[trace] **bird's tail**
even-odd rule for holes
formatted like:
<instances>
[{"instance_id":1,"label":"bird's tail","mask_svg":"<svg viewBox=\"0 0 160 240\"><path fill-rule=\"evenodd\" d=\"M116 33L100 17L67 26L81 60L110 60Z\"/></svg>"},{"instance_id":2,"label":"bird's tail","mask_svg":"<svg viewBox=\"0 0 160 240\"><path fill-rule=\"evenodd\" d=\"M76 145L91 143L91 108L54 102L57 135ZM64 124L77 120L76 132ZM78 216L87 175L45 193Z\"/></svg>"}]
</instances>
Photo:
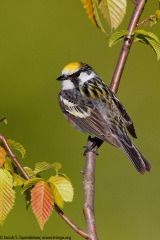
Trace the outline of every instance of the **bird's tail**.
<instances>
[{"instance_id":1,"label":"bird's tail","mask_svg":"<svg viewBox=\"0 0 160 240\"><path fill-rule=\"evenodd\" d=\"M131 161L134 166L137 170L139 172L144 175L145 171L150 171L151 169L151 165L148 161L139 151L133 143L129 138L130 137L126 136L127 140L126 138L124 142L124 139L120 141L117 139L119 143L120 144L122 149L127 155Z\"/></svg>"}]
</instances>

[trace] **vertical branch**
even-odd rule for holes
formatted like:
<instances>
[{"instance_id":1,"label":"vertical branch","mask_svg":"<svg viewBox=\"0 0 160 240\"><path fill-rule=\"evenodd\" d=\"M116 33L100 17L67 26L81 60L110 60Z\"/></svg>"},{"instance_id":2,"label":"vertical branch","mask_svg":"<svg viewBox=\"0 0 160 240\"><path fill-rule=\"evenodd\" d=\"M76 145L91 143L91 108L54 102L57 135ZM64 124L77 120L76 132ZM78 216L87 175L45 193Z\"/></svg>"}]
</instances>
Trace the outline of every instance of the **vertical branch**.
<instances>
[{"instance_id":1,"label":"vertical branch","mask_svg":"<svg viewBox=\"0 0 160 240\"><path fill-rule=\"evenodd\" d=\"M86 165L83 173L84 175L83 183L84 197L84 206L83 210L85 218L87 228L87 232L90 240L96 240L98 239L97 235L96 226L95 216L94 209L94 200L95 182L95 174L96 160L96 156L95 152L88 152L86 155ZM87 145L89 148L92 144L92 142L90 138L89 137ZM93 150L96 151L97 149L97 145Z\"/></svg>"},{"instance_id":2,"label":"vertical branch","mask_svg":"<svg viewBox=\"0 0 160 240\"><path fill-rule=\"evenodd\" d=\"M84 192L84 207L83 212L84 210L85 219L87 227L87 233L88 233L90 237L88 238L91 240L96 240L98 239L97 235L95 218L94 207L94 199L95 183L94 185L95 177L96 155L94 152L88 152L86 155L86 164L84 172L83 188ZM136 5L129 24L128 28L129 34L125 37L119 56L115 70L113 76L110 86L110 88L115 94L117 93L120 82L121 77L129 54L129 52L133 42L133 38L131 35L132 31L133 32L137 25L147 0L139 0ZM91 142L89 138L87 145L87 147L90 147L92 142ZM100 146L94 148L94 150L98 150L96 149Z\"/></svg>"},{"instance_id":3,"label":"vertical branch","mask_svg":"<svg viewBox=\"0 0 160 240\"><path fill-rule=\"evenodd\" d=\"M148 0L139 0L136 5L130 21L128 28L129 34L125 37L120 53L115 70L113 76L110 86L110 88L115 94L117 93L120 82L121 77L130 51L131 46L133 42L133 38L131 35L132 31L133 32L137 25L140 17L147 1Z\"/></svg>"}]
</instances>

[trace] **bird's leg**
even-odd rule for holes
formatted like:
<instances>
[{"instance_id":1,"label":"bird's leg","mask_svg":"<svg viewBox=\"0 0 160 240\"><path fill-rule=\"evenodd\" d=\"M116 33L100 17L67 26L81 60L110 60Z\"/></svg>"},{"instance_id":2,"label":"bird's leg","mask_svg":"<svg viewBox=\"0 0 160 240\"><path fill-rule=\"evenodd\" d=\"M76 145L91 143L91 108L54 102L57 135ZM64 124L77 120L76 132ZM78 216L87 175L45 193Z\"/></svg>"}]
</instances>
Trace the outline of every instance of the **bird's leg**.
<instances>
[{"instance_id":1,"label":"bird's leg","mask_svg":"<svg viewBox=\"0 0 160 240\"><path fill-rule=\"evenodd\" d=\"M102 140L96 137L92 138L91 137L90 135L88 138L88 140L92 142L92 145L90 147L86 146L83 147L86 148L83 155L85 156L88 152L93 152L97 155L98 155L97 151L93 150L97 145L98 148L102 145L103 141Z\"/></svg>"}]
</instances>

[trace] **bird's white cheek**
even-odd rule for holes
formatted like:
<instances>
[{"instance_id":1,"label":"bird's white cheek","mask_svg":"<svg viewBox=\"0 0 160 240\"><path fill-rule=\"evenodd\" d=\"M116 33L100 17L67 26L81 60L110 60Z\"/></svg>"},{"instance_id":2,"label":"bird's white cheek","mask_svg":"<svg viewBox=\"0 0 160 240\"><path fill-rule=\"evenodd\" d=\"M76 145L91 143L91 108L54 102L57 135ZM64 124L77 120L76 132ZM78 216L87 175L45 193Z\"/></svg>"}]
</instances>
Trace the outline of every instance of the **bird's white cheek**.
<instances>
[{"instance_id":1,"label":"bird's white cheek","mask_svg":"<svg viewBox=\"0 0 160 240\"><path fill-rule=\"evenodd\" d=\"M65 90L74 89L75 88L73 83L72 82L68 80L64 80L63 82L62 80L62 89Z\"/></svg>"},{"instance_id":2,"label":"bird's white cheek","mask_svg":"<svg viewBox=\"0 0 160 240\"><path fill-rule=\"evenodd\" d=\"M81 72L79 76L80 84L82 84L91 79L95 77L96 74L93 72L90 74L85 73L87 72Z\"/></svg>"}]
</instances>

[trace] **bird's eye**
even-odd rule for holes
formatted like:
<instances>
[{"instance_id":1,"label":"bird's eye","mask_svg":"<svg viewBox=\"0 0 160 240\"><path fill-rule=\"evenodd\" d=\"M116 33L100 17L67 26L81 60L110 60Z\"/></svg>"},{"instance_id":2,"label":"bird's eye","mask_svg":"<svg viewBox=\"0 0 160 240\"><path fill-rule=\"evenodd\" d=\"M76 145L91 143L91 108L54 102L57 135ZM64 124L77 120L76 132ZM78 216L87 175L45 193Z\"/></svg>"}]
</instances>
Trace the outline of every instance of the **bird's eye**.
<instances>
[{"instance_id":1,"label":"bird's eye","mask_svg":"<svg viewBox=\"0 0 160 240\"><path fill-rule=\"evenodd\" d=\"M79 77L80 76L80 72L78 72L74 73L75 78L76 77Z\"/></svg>"}]
</instances>

